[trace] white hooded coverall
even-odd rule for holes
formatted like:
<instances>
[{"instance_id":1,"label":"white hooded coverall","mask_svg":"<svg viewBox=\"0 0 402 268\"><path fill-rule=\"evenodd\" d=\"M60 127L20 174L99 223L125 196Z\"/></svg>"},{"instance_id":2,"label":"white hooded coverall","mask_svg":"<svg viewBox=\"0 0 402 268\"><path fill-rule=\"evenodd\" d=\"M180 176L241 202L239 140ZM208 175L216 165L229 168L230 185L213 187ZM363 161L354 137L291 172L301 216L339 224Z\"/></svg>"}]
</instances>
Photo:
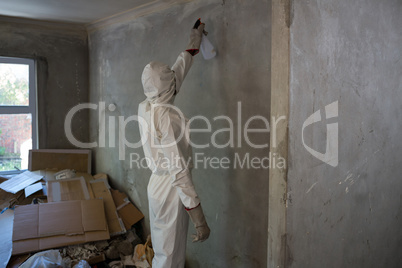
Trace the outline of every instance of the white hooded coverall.
<instances>
[{"instance_id":1,"label":"white hooded coverall","mask_svg":"<svg viewBox=\"0 0 402 268\"><path fill-rule=\"evenodd\" d=\"M138 116L146 121L140 124L140 130L144 153L152 173L148 186L148 196L152 243L155 255L152 264L154 268L177 268L184 267L187 234L189 218L185 208L193 208L198 206L200 202L193 185L191 174L192 163L191 154L191 147L189 143L189 130L187 120L173 105L174 100L186 75L192 64L193 58L191 54L185 51L180 54L172 68L160 62L151 62L144 69L142 76L142 82L147 99L139 105Z\"/></svg>"}]
</instances>

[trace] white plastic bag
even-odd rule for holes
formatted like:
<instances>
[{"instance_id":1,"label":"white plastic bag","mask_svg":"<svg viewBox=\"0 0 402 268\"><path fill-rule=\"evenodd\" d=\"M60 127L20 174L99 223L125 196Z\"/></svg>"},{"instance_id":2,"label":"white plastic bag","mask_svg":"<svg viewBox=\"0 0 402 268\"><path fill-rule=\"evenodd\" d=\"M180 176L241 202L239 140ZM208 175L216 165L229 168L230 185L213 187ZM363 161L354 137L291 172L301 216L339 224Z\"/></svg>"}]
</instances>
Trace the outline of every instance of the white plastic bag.
<instances>
[{"instance_id":1,"label":"white plastic bag","mask_svg":"<svg viewBox=\"0 0 402 268\"><path fill-rule=\"evenodd\" d=\"M214 58L216 54L216 53L215 49L209 40L206 35L203 34L201 43L200 48L202 54L204 58L204 59L208 60Z\"/></svg>"},{"instance_id":2,"label":"white plastic bag","mask_svg":"<svg viewBox=\"0 0 402 268\"><path fill-rule=\"evenodd\" d=\"M33 268L31 267L40 268L65 268L59 251L57 250L49 250L47 251L39 252L32 256L19 267L22 268Z\"/></svg>"},{"instance_id":3,"label":"white plastic bag","mask_svg":"<svg viewBox=\"0 0 402 268\"><path fill-rule=\"evenodd\" d=\"M76 265L75 264L73 268L91 268L91 267L88 263L87 261L83 260L79 261Z\"/></svg>"}]
</instances>

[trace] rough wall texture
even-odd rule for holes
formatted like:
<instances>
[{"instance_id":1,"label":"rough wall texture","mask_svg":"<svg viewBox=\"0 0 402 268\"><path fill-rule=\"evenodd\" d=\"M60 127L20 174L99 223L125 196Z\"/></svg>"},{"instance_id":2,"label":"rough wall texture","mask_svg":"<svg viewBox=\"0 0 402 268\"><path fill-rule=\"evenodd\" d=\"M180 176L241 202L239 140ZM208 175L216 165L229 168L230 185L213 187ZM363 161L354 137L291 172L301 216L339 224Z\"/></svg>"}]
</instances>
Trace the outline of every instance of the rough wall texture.
<instances>
[{"instance_id":1,"label":"rough wall texture","mask_svg":"<svg viewBox=\"0 0 402 268\"><path fill-rule=\"evenodd\" d=\"M402 262L402 205L400 165L402 161L401 123L402 119L402 62L401 58L402 30L402 2L397 0L376 1L372 0L346 1L312 0L307 1L293 1L294 20L291 29L290 129L288 191L290 198L287 223L288 239L288 267L402 267ZM335 168L313 157L303 146L302 137L303 122L314 112L321 109L322 121L304 128L305 144L321 153L325 152L327 138L326 124L339 123L339 164ZM338 100L338 116L327 119L323 107Z\"/></svg>"},{"instance_id":2,"label":"rough wall texture","mask_svg":"<svg viewBox=\"0 0 402 268\"><path fill-rule=\"evenodd\" d=\"M221 115L227 116L233 121L234 135L234 147L214 148L211 143L212 133L194 133L191 140L197 144L211 144L207 149L193 149L193 154L199 153L206 157L228 157L231 162L228 168L204 168L201 162L193 171L193 179L212 231L210 239L202 244L187 244L188 267L266 267L267 235L268 176L268 169L242 168L233 168L236 155L243 159L248 152L250 157L267 157L269 149L252 149L243 137L243 126L251 116L260 115L269 120L270 102L270 1L194 1L127 22L112 25L90 33L89 39L90 51L90 101L98 105L97 110L91 110L90 140L99 142L95 152L95 171L110 174L112 186L126 191L134 202L146 216L145 221L147 229L149 225L146 189L151 172L135 164L130 167L130 154L137 154L143 158L142 148L126 148L123 160L119 160L119 129L109 131L110 117L118 124L118 116L128 117L137 114L138 104L145 99L141 82L141 74L145 65L153 59L173 65L177 55L186 48L190 29L197 18L201 17L206 22L209 40L217 47L218 55L213 60L205 61L200 54L196 58L176 100L176 104L189 119L199 114L210 120L212 132L230 126L226 119L213 119ZM134 121L127 124L125 131L126 139L132 143L140 141L138 123ZM249 133L250 141L256 144L269 144L269 133ZM226 144L230 138L227 131L215 136L219 144ZM262 120L255 120L249 125L253 128L266 128ZM194 122L194 127L206 128L205 122L199 120ZM241 123L238 122L238 101L241 103ZM109 110L109 104L115 104L116 110ZM114 149L110 144L110 135L115 143ZM105 102L104 110L99 102ZM103 116L106 120L99 122ZM191 226L189 234L194 231ZM239 137L238 126L241 130Z\"/></svg>"},{"instance_id":3,"label":"rough wall texture","mask_svg":"<svg viewBox=\"0 0 402 268\"><path fill-rule=\"evenodd\" d=\"M49 24L26 20L17 21L1 20L0 25L0 56L11 57L31 58L36 60L37 71L38 127L39 148L72 148L73 146L67 139L64 133L64 120L69 110L77 104L88 102L88 48L86 31L81 27L54 23ZM73 134L78 140L86 142L89 136L88 119L89 115L88 111L82 111L74 117L72 125Z\"/></svg>"}]
</instances>

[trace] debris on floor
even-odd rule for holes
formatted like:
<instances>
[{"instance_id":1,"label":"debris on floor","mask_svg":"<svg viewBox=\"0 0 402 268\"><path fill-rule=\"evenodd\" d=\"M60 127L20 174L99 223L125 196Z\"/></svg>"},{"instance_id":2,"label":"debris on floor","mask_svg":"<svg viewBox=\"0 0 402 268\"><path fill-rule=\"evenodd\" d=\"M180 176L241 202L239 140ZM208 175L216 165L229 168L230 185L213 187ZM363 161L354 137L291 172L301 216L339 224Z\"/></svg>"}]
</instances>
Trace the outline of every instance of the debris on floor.
<instances>
[{"instance_id":1,"label":"debris on floor","mask_svg":"<svg viewBox=\"0 0 402 268\"><path fill-rule=\"evenodd\" d=\"M85 260L91 265L103 262L109 263L113 263L115 264L121 262L131 266L130 261L134 263L132 259L134 254L134 247L141 243L140 238L136 235L135 230L129 230L125 235L117 236L109 240L100 241L83 244L70 246L60 249L61 255L65 263L69 263L72 267L81 260Z\"/></svg>"},{"instance_id":2,"label":"debris on floor","mask_svg":"<svg viewBox=\"0 0 402 268\"><path fill-rule=\"evenodd\" d=\"M152 267L152 260L154 256L154 252L152 248L151 236L148 236L146 243L143 245L140 244L135 247L133 258L134 264L138 267L145 268Z\"/></svg>"},{"instance_id":3,"label":"debris on floor","mask_svg":"<svg viewBox=\"0 0 402 268\"><path fill-rule=\"evenodd\" d=\"M138 223L144 216L131 202L126 194L110 187L107 174L91 175L91 150L31 150L29 160L29 171L5 178L0 178L0 212L0 222L9 222L10 230L2 233L4 237L8 234L8 239L3 240L0 249L0 266L15 267L37 267L36 263L42 263L42 267L60 267L67 268L74 267L78 268L97 267L135 267L134 253L142 242L136 233L134 225L138 228ZM150 248L150 243L141 246ZM7 241L10 247L6 248ZM45 266L52 263L53 266ZM13 221L9 220L12 215Z\"/></svg>"}]
</instances>

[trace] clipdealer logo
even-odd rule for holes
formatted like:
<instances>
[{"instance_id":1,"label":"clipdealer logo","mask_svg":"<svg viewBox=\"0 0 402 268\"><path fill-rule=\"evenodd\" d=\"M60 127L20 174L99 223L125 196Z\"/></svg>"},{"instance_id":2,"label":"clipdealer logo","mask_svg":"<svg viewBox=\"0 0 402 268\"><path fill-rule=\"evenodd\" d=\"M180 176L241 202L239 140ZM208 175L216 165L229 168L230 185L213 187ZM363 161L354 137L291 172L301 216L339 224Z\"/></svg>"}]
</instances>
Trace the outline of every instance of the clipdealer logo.
<instances>
[{"instance_id":1,"label":"clipdealer logo","mask_svg":"<svg viewBox=\"0 0 402 268\"><path fill-rule=\"evenodd\" d=\"M328 123L326 126L327 131L326 144L326 149L325 153L321 153L317 151L306 145L304 137L304 132L305 128L316 123L321 121L321 110L317 110L304 121L302 128L302 141L303 145L308 152L315 157L325 163L333 167L338 167L338 122L334 123ZM338 100L325 106L325 119L336 118L338 117Z\"/></svg>"},{"instance_id":2,"label":"clipdealer logo","mask_svg":"<svg viewBox=\"0 0 402 268\"><path fill-rule=\"evenodd\" d=\"M171 109L182 119L182 132L178 139L185 138L192 147L198 149L213 147L218 149L227 148L240 148L246 144L248 148L268 150L269 135L272 135L271 144L274 149L277 145L276 134L278 127L288 127L287 116L271 117L271 125L268 119L260 115L250 116L243 125L241 101L237 103L237 117L233 119L225 115L208 118L202 115L197 115L186 121L180 109L175 106L167 105ZM126 160L126 148L141 148L148 140L142 138L135 143L129 142L126 137L126 126L133 121L138 123L140 130L149 128L147 120L137 115L132 115L127 117L121 116L106 116L107 111L113 112L117 107L113 104L106 105L105 101L98 104L88 103L80 104L72 108L67 115L64 124L65 133L70 143L80 148L116 148L115 138L118 137L119 160ZM236 152L232 157L228 156L218 158L198 153L194 155L193 161L196 167L211 168L252 168L256 169L275 168L282 169L286 168L286 160L278 154L269 152L265 157L254 157L248 152L243 156ZM320 109L309 116L302 125L302 142L304 147L312 156L333 167L338 166L338 122L326 124L327 132L325 153L321 153L306 145L304 132L307 127L311 127L316 123L322 121ZM71 126L74 115L82 109L98 110L98 140L86 143L78 141L73 135ZM130 153L130 167L134 165L138 167L151 168L157 160L147 159L136 153ZM211 138L207 144L195 144L187 134L183 135L186 128L192 133L203 133ZM324 107L325 120L338 117L338 100ZM265 144L255 144L249 139L249 134L254 132L268 135ZM191 123L197 120L204 123L206 127L199 129L190 127ZM218 121L226 123L227 127L213 131L213 124ZM259 121L263 123L263 128L251 128L252 121ZM218 143L217 135L222 135L226 133L227 140L223 143ZM179 163L169 157L170 161L163 161L159 163ZM160 149L157 144L152 143L154 139L151 138L151 146ZM175 146L176 141L164 146ZM182 159L178 162L186 161Z\"/></svg>"}]
</instances>

